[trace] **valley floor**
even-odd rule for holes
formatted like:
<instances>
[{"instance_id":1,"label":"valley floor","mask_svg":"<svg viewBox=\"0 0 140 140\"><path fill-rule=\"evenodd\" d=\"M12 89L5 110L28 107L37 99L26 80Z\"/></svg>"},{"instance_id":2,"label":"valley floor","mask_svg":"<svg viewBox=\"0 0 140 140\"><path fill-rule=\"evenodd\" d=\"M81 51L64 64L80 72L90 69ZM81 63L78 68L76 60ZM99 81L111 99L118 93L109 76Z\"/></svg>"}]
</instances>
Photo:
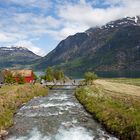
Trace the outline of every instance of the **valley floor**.
<instances>
[{"instance_id":1,"label":"valley floor","mask_svg":"<svg viewBox=\"0 0 140 140\"><path fill-rule=\"evenodd\" d=\"M93 116L95 118L99 121L105 126L107 130L116 135L119 139L126 140L139 140L140 138L140 88L139 83L140 85L140 79L126 79L122 78L116 79L118 78L114 79L101 79L94 81L94 84L92 85L81 87L76 90L76 96L79 101L83 104L86 110L90 112Z\"/></svg>"},{"instance_id":2,"label":"valley floor","mask_svg":"<svg viewBox=\"0 0 140 140\"><path fill-rule=\"evenodd\" d=\"M126 94L134 96L140 96L140 86L136 86L134 82L134 85L132 80L131 83L126 84L124 79L123 81L122 79L122 83L120 79L119 78L117 82L117 78L116 80L96 80L95 83L97 85L100 87L102 87L104 90L115 93L116 95L116 93L121 94ZM139 81L140 83L140 80Z\"/></svg>"}]
</instances>

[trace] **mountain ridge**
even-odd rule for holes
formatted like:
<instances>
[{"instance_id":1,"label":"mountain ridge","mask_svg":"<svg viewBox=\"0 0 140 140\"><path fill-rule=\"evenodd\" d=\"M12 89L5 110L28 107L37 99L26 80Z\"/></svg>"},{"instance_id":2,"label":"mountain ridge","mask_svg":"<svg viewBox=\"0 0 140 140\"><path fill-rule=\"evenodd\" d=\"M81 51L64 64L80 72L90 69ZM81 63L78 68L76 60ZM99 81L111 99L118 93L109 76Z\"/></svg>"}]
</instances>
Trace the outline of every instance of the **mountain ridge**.
<instances>
[{"instance_id":1,"label":"mountain ridge","mask_svg":"<svg viewBox=\"0 0 140 140\"><path fill-rule=\"evenodd\" d=\"M82 72L95 70L93 71L126 71L124 70L131 71L135 70L139 71L140 69L140 16L136 16L134 17L128 17L116 20L117 21L112 21L103 26L99 27L91 28L82 33L78 33L74 35L72 35L61 41L54 50L49 53L48 55L43 58L39 60L38 64L36 64L35 68L44 69L50 66L56 67L62 69L67 72L69 73L73 71L77 71Z\"/></svg>"},{"instance_id":2,"label":"mountain ridge","mask_svg":"<svg viewBox=\"0 0 140 140\"><path fill-rule=\"evenodd\" d=\"M23 68L30 64L33 61L38 59L41 58L41 57L35 54L31 51L24 47L18 46L12 46L10 47L0 47L0 68L18 68L22 67Z\"/></svg>"},{"instance_id":3,"label":"mountain ridge","mask_svg":"<svg viewBox=\"0 0 140 140\"><path fill-rule=\"evenodd\" d=\"M56 67L54 68L63 69L67 73L79 72L92 71L107 71L105 72L112 71L140 71L140 16L133 17L127 17L110 22L103 26L99 27L90 28L84 32L74 34L69 36L58 44L55 49L48 54L44 57L37 56L32 52L25 48L19 46L15 47L8 48L10 47L0 47L0 66L5 68L10 67L19 67L23 68L27 67L31 67L36 70L45 70L49 66ZM1 59L2 57L2 51L12 51L12 49L17 51L19 53L18 55L13 53L7 54L5 58ZM29 53L22 53L22 56L20 53L25 51ZM15 54L15 60L13 57ZM9 56L12 55L12 58Z\"/></svg>"}]
</instances>

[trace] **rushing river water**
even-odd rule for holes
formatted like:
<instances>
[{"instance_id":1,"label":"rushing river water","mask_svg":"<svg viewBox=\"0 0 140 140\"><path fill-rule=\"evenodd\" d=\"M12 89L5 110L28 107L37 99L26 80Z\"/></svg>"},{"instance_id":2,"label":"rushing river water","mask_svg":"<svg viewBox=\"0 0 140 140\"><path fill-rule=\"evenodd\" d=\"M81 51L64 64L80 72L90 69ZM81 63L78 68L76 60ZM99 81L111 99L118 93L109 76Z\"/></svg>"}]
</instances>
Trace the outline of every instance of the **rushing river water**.
<instances>
[{"instance_id":1,"label":"rushing river water","mask_svg":"<svg viewBox=\"0 0 140 140\"><path fill-rule=\"evenodd\" d=\"M14 120L15 122L13 126L9 130L9 134L6 139L7 140L117 140L116 138L108 134L101 126L101 125L94 120L91 115L86 112L82 106L77 100L74 95L74 90L72 90L70 86L65 89L61 90L54 90L50 91L48 96L44 97L39 97L35 98L19 109L16 114Z\"/></svg>"}]
</instances>

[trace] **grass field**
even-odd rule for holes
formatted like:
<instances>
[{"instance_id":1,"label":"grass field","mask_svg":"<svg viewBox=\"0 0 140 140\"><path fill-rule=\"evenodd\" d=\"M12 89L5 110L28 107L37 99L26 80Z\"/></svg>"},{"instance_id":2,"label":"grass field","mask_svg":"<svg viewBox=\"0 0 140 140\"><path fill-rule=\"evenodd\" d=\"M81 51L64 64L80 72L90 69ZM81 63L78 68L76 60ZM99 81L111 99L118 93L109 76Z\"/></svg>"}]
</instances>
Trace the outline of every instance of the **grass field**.
<instances>
[{"instance_id":1,"label":"grass field","mask_svg":"<svg viewBox=\"0 0 140 140\"><path fill-rule=\"evenodd\" d=\"M140 86L137 86L136 87L136 82L137 84L138 85L140 83L140 79L138 84L138 80L137 82L135 80L133 81L126 79L126 82L123 78L123 80L118 79L118 82L117 79L114 80L96 80L94 83L101 88L107 91L109 91L116 94L117 93L122 95L125 94L137 96L140 96ZM131 81L131 84L125 84L127 83L129 82L127 81Z\"/></svg>"},{"instance_id":2,"label":"grass field","mask_svg":"<svg viewBox=\"0 0 140 140\"><path fill-rule=\"evenodd\" d=\"M111 79L106 79L106 81L108 81L118 83L130 84L133 85L140 86L140 78L109 78Z\"/></svg>"},{"instance_id":3,"label":"grass field","mask_svg":"<svg viewBox=\"0 0 140 140\"><path fill-rule=\"evenodd\" d=\"M140 79L123 79L123 80L119 78L120 79L101 79L94 81L94 85L85 86L77 89L76 92L76 96L77 98L91 114L105 126L107 130L119 137L122 140L140 140L140 86L135 86L140 84Z\"/></svg>"},{"instance_id":4,"label":"grass field","mask_svg":"<svg viewBox=\"0 0 140 140\"><path fill-rule=\"evenodd\" d=\"M5 129L12 125L13 123L13 114L16 112L17 108L21 106L22 104L27 102L33 98L33 97L38 96L45 96L47 93L47 88L44 88L39 84L32 85L26 84L22 85L7 85L0 88L0 132L4 129Z\"/></svg>"}]
</instances>

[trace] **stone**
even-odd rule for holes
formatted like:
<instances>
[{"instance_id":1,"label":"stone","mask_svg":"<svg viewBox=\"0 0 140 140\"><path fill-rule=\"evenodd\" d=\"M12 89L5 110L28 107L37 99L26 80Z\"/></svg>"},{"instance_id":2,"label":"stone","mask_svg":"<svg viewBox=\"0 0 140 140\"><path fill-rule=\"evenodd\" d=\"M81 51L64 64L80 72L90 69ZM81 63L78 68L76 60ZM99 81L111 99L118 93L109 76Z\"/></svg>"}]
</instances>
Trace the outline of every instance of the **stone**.
<instances>
[{"instance_id":1,"label":"stone","mask_svg":"<svg viewBox=\"0 0 140 140\"><path fill-rule=\"evenodd\" d=\"M38 109L40 107L38 106L32 106L32 109Z\"/></svg>"},{"instance_id":2,"label":"stone","mask_svg":"<svg viewBox=\"0 0 140 140\"><path fill-rule=\"evenodd\" d=\"M4 137L4 136L8 135L8 131L4 130L1 130L0 133L0 138Z\"/></svg>"}]
</instances>

